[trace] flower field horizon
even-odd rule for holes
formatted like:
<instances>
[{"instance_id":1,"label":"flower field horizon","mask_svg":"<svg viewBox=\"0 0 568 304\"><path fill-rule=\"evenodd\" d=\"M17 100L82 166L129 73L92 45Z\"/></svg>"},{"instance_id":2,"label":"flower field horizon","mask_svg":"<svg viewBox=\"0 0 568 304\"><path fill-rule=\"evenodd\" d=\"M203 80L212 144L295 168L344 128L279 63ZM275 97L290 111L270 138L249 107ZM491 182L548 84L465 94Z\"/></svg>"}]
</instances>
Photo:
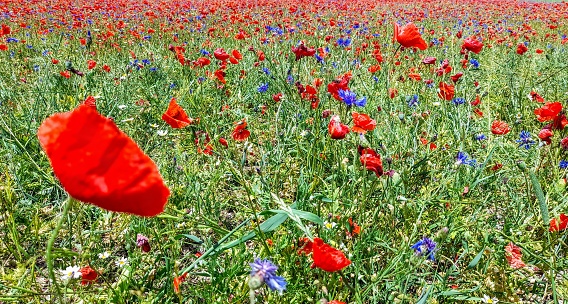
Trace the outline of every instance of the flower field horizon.
<instances>
[{"instance_id":1,"label":"flower field horizon","mask_svg":"<svg viewBox=\"0 0 568 304\"><path fill-rule=\"evenodd\" d=\"M568 298L568 231L568 128L568 3L564 1L379 1L362 0L150 1L44 1L0 0L0 303L565 303Z\"/></svg>"}]
</instances>

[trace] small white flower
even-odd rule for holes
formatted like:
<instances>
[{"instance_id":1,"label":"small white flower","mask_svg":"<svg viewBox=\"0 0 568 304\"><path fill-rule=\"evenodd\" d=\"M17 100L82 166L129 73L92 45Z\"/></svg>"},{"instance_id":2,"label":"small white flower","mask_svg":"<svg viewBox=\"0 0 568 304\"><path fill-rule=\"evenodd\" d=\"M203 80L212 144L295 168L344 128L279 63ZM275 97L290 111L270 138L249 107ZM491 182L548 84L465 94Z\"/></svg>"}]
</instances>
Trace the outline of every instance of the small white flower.
<instances>
[{"instance_id":1,"label":"small white flower","mask_svg":"<svg viewBox=\"0 0 568 304\"><path fill-rule=\"evenodd\" d=\"M332 229L336 227L337 224L333 222L326 222L328 221L324 222L324 226L328 229Z\"/></svg>"},{"instance_id":2,"label":"small white flower","mask_svg":"<svg viewBox=\"0 0 568 304\"><path fill-rule=\"evenodd\" d=\"M82 274L81 275L80 268L77 266L69 266L64 270L59 270L59 271L61 274L61 279L67 281L65 280L74 279L80 278Z\"/></svg>"},{"instance_id":3,"label":"small white flower","mask_svg":"<svg viewBox=\"0 0 568 304\"><path fill-rule=\"evenodd\" d=\"M124 105L120 105L119 104L118 109L122 110L126 108L128 106Z\"/></svg>"},{"instance_id":4,"label":"small white flower","mask_svg":"<svg viewBox=\"0 0 568 304\"><path fill-rule=\"evenodd\" d=\"M164 136L168 134L168 131L166 130L158 130L157 133L157 135L162 136Z\"/></svg>"},{"instance_id":5,"label":"small white flower","mask_svg":"<svg viewBox=\"0 0 568 304\"><path fill-rule=\"evenodd\" d=\"M117 267L121 267L121 268L127 265L128 263L128 259L125 257L122 258L117 261L115 261L115 263Z\"/></svg>"},{"instance_id":6,"label":"small white flower","mask_svg":"<svg viewBox=\"0 0 568 304\"><path fill-rule=\"evenodd\" d=\"M306 130L303 130L300 134L300 136L305 137L310 133Z\"/></svg>"},{"instance_id":7,"label":"small white flower","mask_svg":"<svg viewBox=\"0 0 568 304\"><path fill-rule=\"evenodd\" d=\"M482 300L484 304L485 303L497 303L499 302L497 298L493 297L495 298L492 298L488 297L490 296L484 295Z\"/></svg>"},{"instance_id":8,"label":"small white flower","mask_svg":"<svg viewBox=\"0 0 568 304\"><path fill-rule=\"evenodd\" d=\"M110 255L111 254L107 251L105 251L103 252L98 254L98 258L103 259L105 259L109 257Z\"/></svg>"}]
</instances>

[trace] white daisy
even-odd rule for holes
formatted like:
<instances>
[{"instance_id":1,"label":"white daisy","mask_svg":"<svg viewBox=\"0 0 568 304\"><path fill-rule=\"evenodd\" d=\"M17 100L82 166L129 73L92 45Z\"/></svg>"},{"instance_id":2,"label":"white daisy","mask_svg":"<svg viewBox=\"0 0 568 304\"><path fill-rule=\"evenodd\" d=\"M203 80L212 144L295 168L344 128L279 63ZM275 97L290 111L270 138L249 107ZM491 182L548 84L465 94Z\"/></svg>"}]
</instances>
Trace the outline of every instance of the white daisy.
<instances>
[{"instance_id":1,"label":"white daisy","mask_svg":"<svg viewBox=\"0 0 568 304\"><path fill-rule=\"evenodd\" d=\"M121 268L127 265L128 263L128 259L124 257L122 258L117 261L115 261L115 263L117 267L121 267Z\"/></svg>"},{"instance_id":2,"label":"white daisy","mask_svg":"<svg viewBox=\"0 0 568 304\"><path fill-rule=\"evenodd\" d=\"M77 266L69 266L64 270L60 269L59 271L61 274L61 279L65 281L69 280L70 279L75 279L80 278L82 274L81 275L80 268Z\"/></svg>"},{"instance_id":3,"label":"white daisy","mask_svg":"<svg viewBox=\"0 0 568 304\"><path fill-rule=\"evenodd\" d=\"M495 298L492 298L488 297L490 296L484 295L482 300L484 304L485 303L497 303L499 302L497 298L493 297Z\"/></svg>"},{"instance_id":4,"label":"white daisy","mask_svg":"<svg viewBox=\"0 0 568 304\"><path fill-rule=\"evenodd\" d=\"M103 252L98 254L98 258L103 259L105 259L109 257L110 255L111 254L107 251L105 251Z\"/></svg>"}]
</instances>

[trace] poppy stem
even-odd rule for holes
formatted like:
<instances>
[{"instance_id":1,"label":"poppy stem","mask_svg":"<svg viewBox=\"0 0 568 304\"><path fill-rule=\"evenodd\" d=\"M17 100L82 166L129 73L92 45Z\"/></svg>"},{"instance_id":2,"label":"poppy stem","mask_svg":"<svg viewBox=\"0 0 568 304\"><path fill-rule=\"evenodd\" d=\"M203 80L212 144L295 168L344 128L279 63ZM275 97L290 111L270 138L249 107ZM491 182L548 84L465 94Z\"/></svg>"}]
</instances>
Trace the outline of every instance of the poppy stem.
<instances>
[{"instance_id":1,"label":"poppy stem","mask_svg":"<svg viewBox=\"0 0 568 304\"><path fill-rule=\"evenodd\" d=\"M55 275L53 268L53 262L54 258L53 253L53 245L60 229L63 223L67 218L70 208L74 199L70 195L67 200L62 204L64 204L63 208L64 208L60 218L57 223L56 226L52 232L51 236L47 244L46 257L47 264L49 276L52 282L55 287L55 294L59 301L62 295L58 284L56 280Z\"/></svg>"},{"instance_id":2,"label":"poppy stem","mask_svg":"<svg viewBox=\"0 0 568 304\"><path fill-rule=\"evenodd\" d=\"M343 281L351 292L352 292L354 296L358 298L358 296L354 288L349 282L347 278L344 274L343 271L339 271L339 273Z\"/></svg>"}]
</instances>

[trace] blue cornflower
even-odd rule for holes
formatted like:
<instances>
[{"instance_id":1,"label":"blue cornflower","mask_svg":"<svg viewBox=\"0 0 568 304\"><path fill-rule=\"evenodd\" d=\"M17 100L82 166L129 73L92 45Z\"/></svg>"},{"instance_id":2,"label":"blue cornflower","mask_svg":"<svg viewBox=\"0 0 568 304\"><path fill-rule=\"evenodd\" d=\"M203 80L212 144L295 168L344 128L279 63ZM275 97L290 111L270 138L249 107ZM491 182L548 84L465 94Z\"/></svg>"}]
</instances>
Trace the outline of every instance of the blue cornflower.
<instances>
[{"instance_id":1,"label":"blue cornflower","mask_svg":"<svg viewBox=\"0 0 568 304\"><path fill-rule=\"evenodd\" d=\"M379 80L379 78L377 76L373 75L372 79L376 82L380 81Z\"/></svg>"},{"instance_id":2,"label":"blue cornflower","mask_svg":"<svg viewBox=\"0 0 568 304\"><path fill-rule=\"evenodd\" d=\"M476 160L474 159L469 159L468 155L466 153L462 152L458 152L457 157L456 155L456 160L455 164L458 165L466 165L475 166L476 164Z\"/></svg>"},{"instance_id":3,"label":"blue cornflower","mask_svg":"<svg viewBox=\"0 0 568 304\"><path fill-rule=\"evenodd\" d=\"M289 73L287 76L286 81L290 84L294 83L294 77Z\"/></svg>"},{"instance_id":4,"label":"blue cornflower","mask_svg":"<svg viewBox=\"0 0 568 304\"><path fill-rule=\"evenodd\" d=\"M457 106L458 105L464 104L465 103L465 99L461 97L457 97L452 100L453 104Z\"/></svg>"},{"instance_id":5,"label":"blue cornflower","mask_svg":"<svg viewBox=\"0 0 568 304\"><path fill-rule=\"evenodd\" d=\"M348 47L351 43L351 39L349 38L344 38L342 37L337 40L337 44L342 47Z\"/></svg>"},{"instance_id":6,"label":"blue cornflower","mask_svg":"<svg viewBox=\"0 0 568 304\"><path fill-rule=\"evenodd\" d=\"M15 43L19 42L19 40L15 38L11 37L8 37L6 40L7 43Z\"/></svg>"},{"instance_id":7,"label":"blue cornflower","mask_svg":"<svg viewBox=\"0 0 568 304\"><path fill-rule=\"evenodd\" d=\"M317 54L315 54L315 57L317 61L318 62L322 64L325 64L323 57L322 57Z\"/></svg>"},{"instance_id":8,"label":"blue cornflower","mask_svg":"<svg viewBox=\"0 0 568 304\"><path fill-rule=\"evenodd\" d=\"M432 44L437 46L438 44L439 46L440 42L437 38L433 38L431 42L432 42Z\"/></svg>"},{"instance_id":9,"label":"blue cornflower","mask_svg":"<svg viewBox=\"0 0 568 304\"><path fill-rule=\"evenodd\" d=\"M524 149L529 149L531 145L535 144L535 141L532 140L529 132L525 131L521 131L519 140L516 140L517 143L519 143L519 147L523 146L526 148Z\"/></svg>"},{"instance_id":10,"label":"blue cornflower","mask_svg":"<svg viewBox=\"0 0 568 304\"><path fill-rule=\"evenodd\" d=\"M210 54L210 52L206 51L208 50L202 49L201 48L200 53L205 56L209 56Z\"/></svg>"},{"instance_id":11,"label":"blue cornflower","mask_svg":"<svg viewBox=\"0 0 568 304\"><path fill-rule=\"evenodd\" d=\"M436 242L435 242L431 239L427 237L424 237L413 245L410 247L415 250L415 254L419 256L422 256L427 255L430 260L435 261L435 259L434 255L437 250L436 246L437 246Z\"/></svg>"},{"instance_id":12,"label":"blue cornflower","mask_svg":"<svg viewBox=\"0 0 568 304\"><path fill-rule=\"evenodd\" d=\"M149 69L151 72L156 72L158 69L155 67L153 67Z\"/></svg>"},{"instance_id":13,"label":"blue cornflower","mask_svg":"<svg viewBox=\"0 0 568 304\"><path fill-rule=\"evenodd\" d=\"M476 140L481 141L481 140L485 140L487 139L486 135L482 134L477 134L475 137Z\"/></svg>"},{"instance_id":14,"label":"blue cornflower","mask_svg":"<svg viewBox=\"0 0 568 304\"><path fill-rule=\"evenodd\" d=\"M50 52L49 50L44 50L42 53L43 56L48 56Z\"/></svg>"},{"instance_id":15,"label":"blue cornflower","mask_svg":"<svg viewBox=\"0 0 568 304\"><path fill-rule=\"evenodd\" d=\"M151 63L152 62L148 59L143 59L142 62L144 65L150 65Z\"/></svg>"},{"instance_id":16,"label":"blue cornflower","mask_svg":"<svg viewBox=\"0 0 568 304\"><path fill-rule=\"evenodd\" d=\"M259 86L257 90L259 93L263 93L267 91L269 86L269 84L268 83L264 83Z\"/></svg>"},{"instance_id":17,"label":"blue cornflower","mask_svg":"<svg viewBox=\"0 0 568 304\"><path fill-rule=\"evenodd\" d=\"M254 262L249 264L252 269L250 275L249 286L253 291L261 287L264 282L270 289L274 291L279 291L281 294L286 288L287 283L283 277L275 275L278 268L278 266L274 265L269 259L263 260L256 258Z\"/></svg>"},{"instance_id":18,"label":"blue cornflower","mask_svg":"<svg viewBox=\"0 0 568 304\"><path fill-rule=\"evenodd\" d=\"M562 169L567 169L568 167L568 161L564 160L561 160L559 164L559 168Z\"/></svg>"},{"instance_id":19,"label":"blue cornflower","mask_svg":"<svg viewBox=\"0 0 568 304\"><path fill-rule=\"evenodd\" d=\"M471 60L470 58L470 64L475 68L479 68L479 63L476 59L472 58Z\"/></svg>"},{"instance_id":20,"label":"blue cornflower","mask_svg":"<svg viewBox=\"0 0 568 304\"><path fill-rule=\"evenodd\" d=\"M269 69L265 67L263 67L262 70L266 75L270 75L271 74Z\"/></svg>"},{"instance_id":21,"label":"blue cornflower","mask_svg":"<svg viewBox=\"0 0 568 304\"><path fill-rule=\"evenodd\" d=\"M176 86L176 84L175 83L171 83L169 87L171 89L175 88Z\"/></svg>"},{"instance_id":22,"label":"blue cornflower","mask_svg":"<svg viewBox=\"0 0 568 304\"><path fill-rule=\"evenodd\" d=\"M354 92L347 90L343 90L339 89L338 94L344 103L348 106L356 105L357 106L361 107L365 106L367 101L365 96L364 98L358 99L357 100L356 95Z\"/></svg>"},{"instance_id":23,"label":"blue cornflower","mask_svg":"<svg viewBox=\"0 0 568 304\"><path fill-rule=\"evenodd\" d=\"M408 103L408 106L412 108L417 106L419 104L418 99L418 95L414 94L416 95L411 96L407 96L406 99Z\"/></svg>"}]
</instances>

